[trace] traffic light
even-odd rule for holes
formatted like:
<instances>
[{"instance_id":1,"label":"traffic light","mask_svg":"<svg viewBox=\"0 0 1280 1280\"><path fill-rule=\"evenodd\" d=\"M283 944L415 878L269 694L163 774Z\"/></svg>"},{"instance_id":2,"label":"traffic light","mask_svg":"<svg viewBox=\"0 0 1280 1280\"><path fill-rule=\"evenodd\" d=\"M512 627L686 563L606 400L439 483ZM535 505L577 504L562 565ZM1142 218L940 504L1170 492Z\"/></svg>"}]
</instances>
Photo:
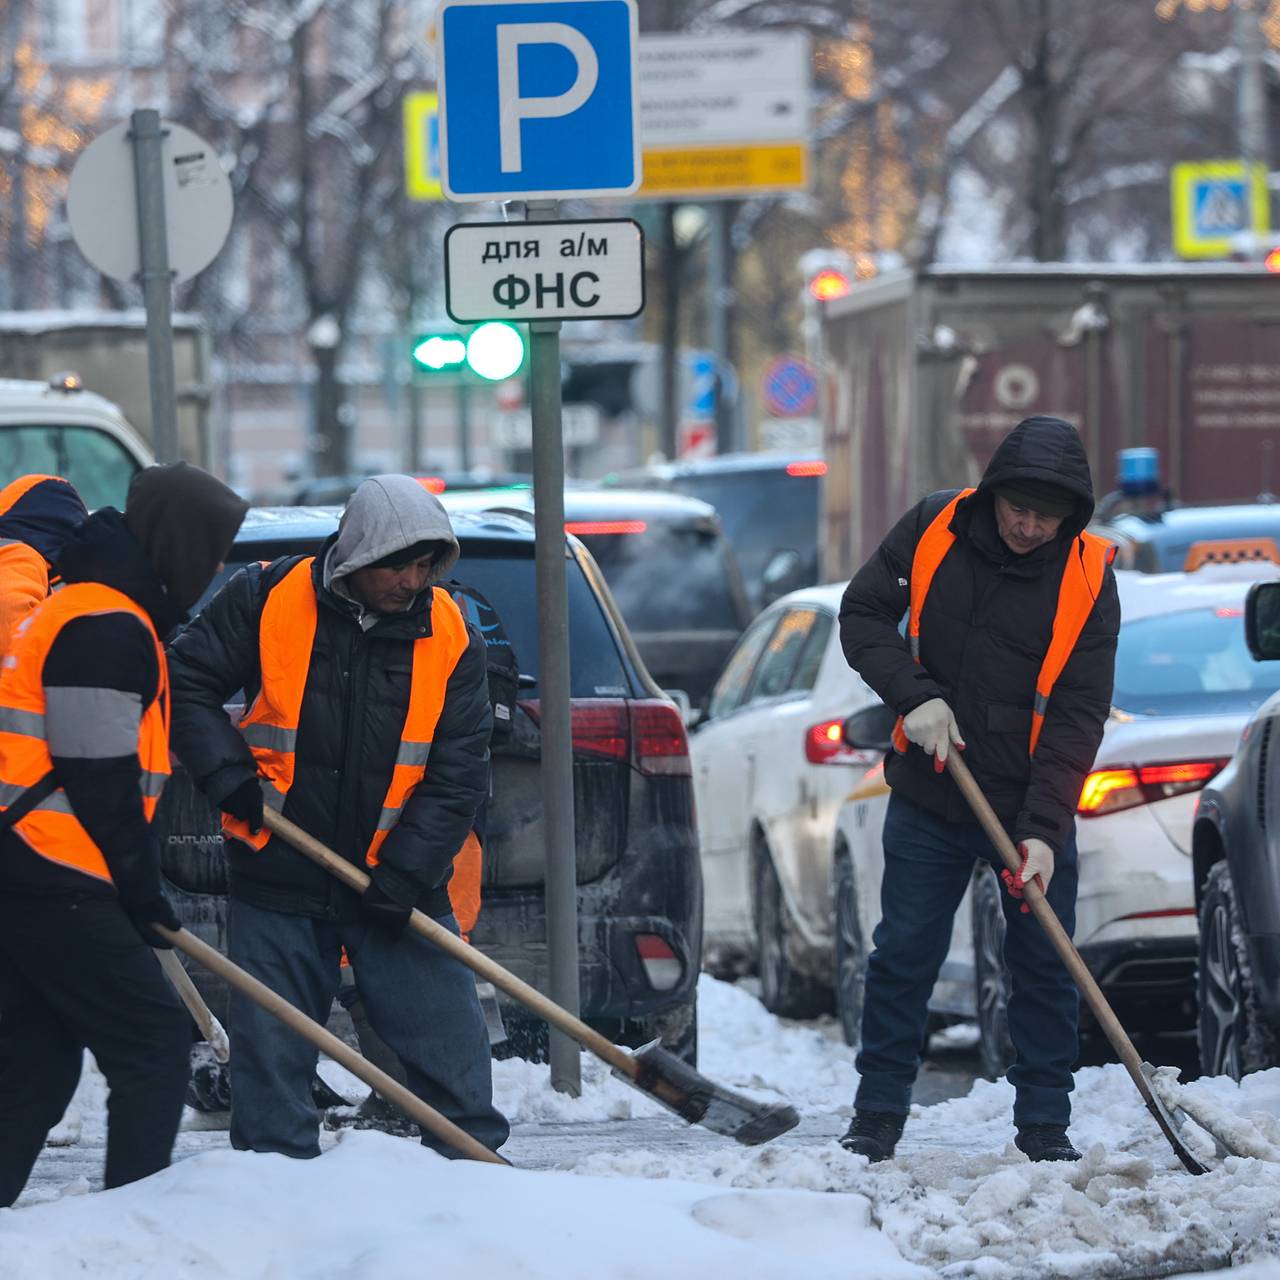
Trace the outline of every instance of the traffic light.
<instances>
[{"instance_id":1,"label":"traffic light","mask_svg":"<svg viewBox=\"0 0 1280 1280\"><path fill-rule=\"evenodd\" d=\"M411 350L412 361L418 369L428 374L462 374L468 371L487 381L502 381L514 375L524 363L525 341L519 329L506 322L486 322L475 327L468 333L454 331L420 334L413 339Z\"/></svg>"},{"instance_id":2,"label":"traffic light","mask_svg":"<svg viewBox=\"0 0 1280 1280\"><path fill-rule=\"evenodd\" d=\"M413 361L419 368L432 373L461 370L467 360L467 346L464 337L458 333L437 333L420 335L414 338L411 352Z\"/></svg>"}]
</instances>

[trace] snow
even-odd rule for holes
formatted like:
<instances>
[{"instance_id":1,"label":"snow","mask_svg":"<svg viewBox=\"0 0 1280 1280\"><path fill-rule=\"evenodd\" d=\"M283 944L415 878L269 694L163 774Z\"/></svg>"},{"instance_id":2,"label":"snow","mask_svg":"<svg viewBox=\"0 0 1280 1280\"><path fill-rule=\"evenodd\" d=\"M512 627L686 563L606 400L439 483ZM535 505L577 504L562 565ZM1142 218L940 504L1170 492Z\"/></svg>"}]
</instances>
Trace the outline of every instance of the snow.
<instances>
[{"instance_id":1,"label":"snow","mask_svg":"<svg viewBox=\"0 0 1280 1280\"><path fill-rule=\"evenodd\" d=\"M1262 1158L1216 1158L1208 1138L1189 1129L1188 1139L1212 1170L1199 1179L1183 1172L1121 1067L1088 1068L1078 1073L1072 1134L1086 1158L1078 1165L1032 1165L1012 1146L1011 1086L978 1081L967 1096L913 1111L894 1161L873 1167L830 1140L846 1124L855 1081L850 1054L830 1019L802 1025L775 1019L745 990L704 977L700 985L701 1069L714 1080L762 1099L788 1098L802 1114L798 1131L762 1148L743 1148L715 1139L667 1144L660 1136L684 1128L657 1105L586 1057L580 1099L553 1093L546 1068L515 1060L494 1063L497 1101L517 1128L560 1125L606 1135L574 1147L556 1170L532 1171L443 1160L412 1142L364 1131L324 1134L325 1155L310 1163L229 1151L224 1133L184 1129L174 1167L140 1184L92 1195L83 1176L0 1215L4 1280L31 1280L76 1273L117 1280L151 1277L320 1277L499 1276L581 1278L734 1276L858 1280L935 1276L997 1280L1166 1275L1230 1265L1232 1280L1280 1275L1280 1070L1178 1086L1161 1073L1158 1088ZM97 1072L88 1072L73 1104L84 1134L102 1133L104 1090ZM330 1062L324 1077L353 1104L364 1087Z\"/></svg>"}]
</instances>

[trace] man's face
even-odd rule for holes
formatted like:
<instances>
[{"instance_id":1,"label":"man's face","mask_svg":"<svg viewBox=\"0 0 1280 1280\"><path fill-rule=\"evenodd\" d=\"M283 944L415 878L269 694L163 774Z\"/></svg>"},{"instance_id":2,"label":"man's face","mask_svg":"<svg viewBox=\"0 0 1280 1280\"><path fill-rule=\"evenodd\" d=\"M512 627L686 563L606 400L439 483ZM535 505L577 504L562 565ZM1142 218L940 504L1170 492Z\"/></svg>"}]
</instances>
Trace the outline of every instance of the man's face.
<instances>
[{"instance_id":1,"label":"man's face","mask_svg":"<svg viewBox=\"0 0 1280 1280\"><path fill-rule=\"evenodd\" d=\"M1012 503L1000 494L994 496L995 515L1000 536L1010 550L1019 555L1027 554L1052 540L1056 536L1065 517L1049 516Z\"/></svg>"},{"instance_id":2,"label":"man's face","mask_svg":"<svg viewBox=\"0 0 1280 1280\"><path fill-rule=\"evenodd\" d=\"M348 587L353 597L375 612L388 614L405 612L429 583L435 559L434 555L426 554L399 567L377 568L369 567L356 570L347 576Z\"/></svg>"}]
</instances>

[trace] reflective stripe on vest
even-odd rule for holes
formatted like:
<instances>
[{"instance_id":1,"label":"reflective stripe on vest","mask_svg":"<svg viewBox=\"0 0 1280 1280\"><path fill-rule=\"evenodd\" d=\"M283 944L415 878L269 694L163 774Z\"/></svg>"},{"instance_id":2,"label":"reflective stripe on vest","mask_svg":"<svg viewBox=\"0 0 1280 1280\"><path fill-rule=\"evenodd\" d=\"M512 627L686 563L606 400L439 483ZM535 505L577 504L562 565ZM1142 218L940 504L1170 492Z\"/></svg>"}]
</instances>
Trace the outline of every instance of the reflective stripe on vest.
<instances>
[{"instance_id":1,"label":"reflective stripe on vest","mask_svg":"<svg viewBox=\"0 0 1280 1280\"><path fill-rule=\"evenodd\" d=\"M300 561L271 589L264 606L259 627L260 691L238 725L264 779L264 803L281 812L295 777L298 729L319 616L312 576L314 557ZM425 775L432 741L450 676L469 643L465 622L455 602L443 588L433 588L430 635L414 642L409 703L395 762L373 836L364 854L368 865L377 865L380 845L397 822L406 800ZM224 813L222 826L226 833L258 850L264 848L271 836L266 829L253 836L243 822Z\"/></svg>"},{"instance_id":2,"label":"reflective stripe on vest","mask_svg":"<svg viewBox=\"0 0 1280 1280\"><path fill-rule=\"evenodd\" d=\"M157 695L140 717L138 755L142 772L140 784L144 814L150 822L169 774L169 690L165 655L148 614L126 595L100 583L79 583L63 587L28 617L0 673L0 810L6 809L54 767L46 737L46 704L42 673L47 656L63 627L77 618L115 612L131 613L143 623L155 646L158 676ZM35 852L47 859L108 882L112 879L104 856L76 817L64 791L58 788L12 827Z\"/></svg>"},{"instance_id":3,"label":"reflective stripe on vest","mask_svg":"<svg viewBox=\"0 0 1280 1280\"><path fill-rule=\"evenodd\" d=\"M1074 539L1062 575L1050 644L1037 677L1029 749L1030 755L1035 753L1052 691L1078 641L1101 590L1106 568L1114 558L1116 548L1104 538L1084 531ZM919 540L912 561L907 635L913 659L920 662L920 624L926 597L939 567L956 540L950 526L959 503L976 491L971 488L961 491L936 516ZM908 745L900 716L894 731L894 746L904 753Z\"/></svg>"}]
</instances>

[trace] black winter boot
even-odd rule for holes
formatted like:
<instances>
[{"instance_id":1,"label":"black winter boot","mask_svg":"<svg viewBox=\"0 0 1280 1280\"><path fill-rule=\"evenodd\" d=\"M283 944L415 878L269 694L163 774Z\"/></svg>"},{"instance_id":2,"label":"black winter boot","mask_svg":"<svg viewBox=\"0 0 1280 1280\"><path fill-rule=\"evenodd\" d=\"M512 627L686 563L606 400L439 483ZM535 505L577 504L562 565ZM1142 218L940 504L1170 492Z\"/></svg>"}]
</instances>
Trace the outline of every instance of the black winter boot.
<instances>
[{"instance_id":1,"label":"black winter boot","mask_svg":"<svg viewBox=\"0 0 1280 1280\"><path fill-rule=\"evenodd\" d=\"M839 1139L840 1145L852 1153L866 1156L872 1164L891 1159L904 1127L906 1116L876 1111L858 1110L846 1133Z\"/></svg>"},{"instance_id":2,"label":"black winter boot","mask_svg":"<svg viewBox=\"0 0 1280 1280\"><path fill-rule=\"evenodd\" d=\"M1043 1124L1022 1126L1018 1130L1014 1144L1033 1162L1080 1161L1083 1156L1074 1147L1068 1137L1066 1126Z\"/></svg>"}]
</instances>

